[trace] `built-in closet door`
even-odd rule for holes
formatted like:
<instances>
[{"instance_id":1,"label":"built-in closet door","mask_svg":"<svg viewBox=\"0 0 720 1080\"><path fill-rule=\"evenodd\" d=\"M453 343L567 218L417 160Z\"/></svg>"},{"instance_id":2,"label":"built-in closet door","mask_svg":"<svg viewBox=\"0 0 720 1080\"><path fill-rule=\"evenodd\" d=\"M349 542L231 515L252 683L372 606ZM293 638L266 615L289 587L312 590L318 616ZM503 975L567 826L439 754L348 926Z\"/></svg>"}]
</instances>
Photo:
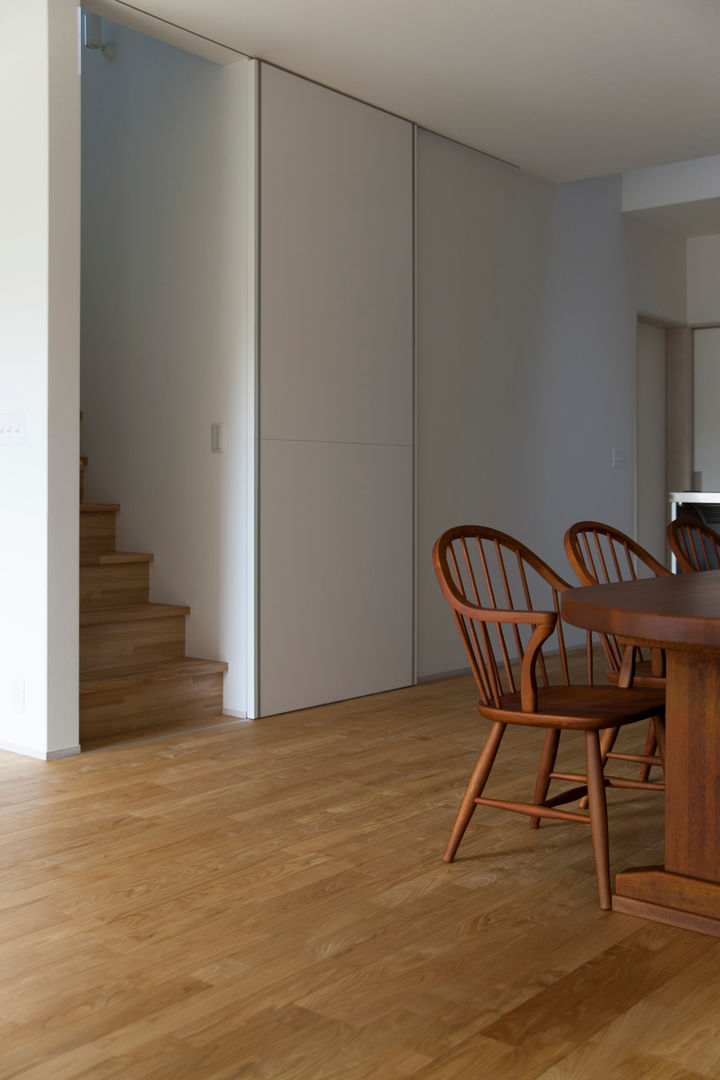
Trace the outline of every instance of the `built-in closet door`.
<instances>
[{"instance_id":1,"label":"built-in closet door","mask_svg":"<svg viewBox=\"0 0 720 1080\"><path fill-rule=\"evenodd\" d=\"M262 64L260 91L259 501L259 713L265 715L408 685L413 679L413 283L412 127L409 123L287 73Z\"/></svg>"}]
</instances>

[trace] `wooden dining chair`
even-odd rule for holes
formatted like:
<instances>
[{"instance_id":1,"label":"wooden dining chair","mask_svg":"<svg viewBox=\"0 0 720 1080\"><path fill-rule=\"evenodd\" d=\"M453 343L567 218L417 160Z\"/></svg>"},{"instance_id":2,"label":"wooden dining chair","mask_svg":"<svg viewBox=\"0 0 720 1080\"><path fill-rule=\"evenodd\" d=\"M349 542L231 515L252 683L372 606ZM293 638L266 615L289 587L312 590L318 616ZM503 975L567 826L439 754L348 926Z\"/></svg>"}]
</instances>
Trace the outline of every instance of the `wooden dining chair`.
<instances>
[{"instance_id":1,"label":"wooden dining chair","mask_svg":"<svg viewBox=\"0 0 720 1080\"><path fill-rule=\"evenodd\" d=\"M699 572L714 569L720 569L720 534L708 526L695 519L681 518L671 522L667 529L668 543L683 573Z\"/></svg>"},{"instance_id":2,"label":"wooden dining chair","mask_svg":"<svg viewBox=\"0 0 720 1080\"><path fill-rule=\"evenodd\" d=\"M470 525L455 527L443 533L434 546L433 560L440 587L452 610L479 693L478 711L493 724L467 787L443 859L451 863L477 804L528 815L536 826L543 817L590 824L601 909L610 907L608 829L605 787L662 789L665 785L603 775L599 732L664 714L664 693L656 688L623 688L593 685L591 640L588 634L586 681L576 684L571 678L560 611L560 594L571 587L525 545L506 534L493 529ZM544 745L532 803L484 797L484 791L508 723L545 729ZM584 774L555 771L560 735L568 729L585 733L586 770ZM589 795L589 814L557 809L584 794ZM549 785L557 779L577 785L570 789L548 798Z\"/></svg>"},{"instance_id":3,"label":"wooden dining chair","mask_svg":"<svg viewBox=\"0 0 720 1080\"><path fill-rule=\"evenodd\" d=\"M593 521L581 521L571 526L565 534L564 545L569 562L582 585L608 584L621 581L636 580L639 576L670 576L670 571L637 542L613 526ZM615 684L665 688L665 663L663 650L645 650L632 646L622 646L616 636L601 634L599 638L607 661L607 679ZM649 726L643 754L616 753L613 749L619 730L608 730L602 740L603 764L608 757L640 763L640 780L647 780L652 766L662 767L662 760L655 752L657 748L657 735L653 721ZM647 572L643 575L639 572L643 568Z\"/></svg>"}]
</instances>

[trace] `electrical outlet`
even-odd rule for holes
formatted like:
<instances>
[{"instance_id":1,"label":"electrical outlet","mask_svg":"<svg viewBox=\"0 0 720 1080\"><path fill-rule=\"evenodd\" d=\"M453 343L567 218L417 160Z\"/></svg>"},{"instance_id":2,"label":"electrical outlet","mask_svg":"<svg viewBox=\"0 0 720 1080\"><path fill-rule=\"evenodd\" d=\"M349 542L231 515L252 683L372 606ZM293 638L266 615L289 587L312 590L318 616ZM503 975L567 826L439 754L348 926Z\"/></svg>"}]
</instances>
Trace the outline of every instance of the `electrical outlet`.
<instances>
[{"instance_id":1,"label":"electrical outlet","mask_svg":"<svg viewBox=\"0 0 720 1080\"><path fill-rule=\"evenodd\" d=\"M625 467L625 456L624 449L618 448L612 448L612 467L615 469Z\"/></svg>"},{"instance_id":2,"label":"electrical outlet","mask_svg":"<svg viewBox=\"0 0 720 1080\"><path fill-rule=\"evenodd\" d=\"M22 413L0 413L0 445L20 445L25 443L25 430L26 416Z\"/></svg>"}]
</instances>

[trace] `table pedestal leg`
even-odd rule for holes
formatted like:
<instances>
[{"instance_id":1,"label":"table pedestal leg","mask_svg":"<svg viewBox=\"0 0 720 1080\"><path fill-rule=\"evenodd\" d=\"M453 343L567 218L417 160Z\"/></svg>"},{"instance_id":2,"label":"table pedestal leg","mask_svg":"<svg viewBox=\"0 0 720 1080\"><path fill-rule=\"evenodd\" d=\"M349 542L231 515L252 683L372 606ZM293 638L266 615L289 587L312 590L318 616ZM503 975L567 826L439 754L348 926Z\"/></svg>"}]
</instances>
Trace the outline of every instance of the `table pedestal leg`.
<instances>
[{"instance_id":1,"label":"table pedestal leg","mask_svg":"<svg viewBox=\"0 0 720 1080\"><path fill-rule=\"evenodd\" d=\"M720 701L720 657L719 653L678 650L667 653L665 866L625 871L617 876L612 909L720 936L720 717L717 712Z\"/></svg>"}]
</instances>

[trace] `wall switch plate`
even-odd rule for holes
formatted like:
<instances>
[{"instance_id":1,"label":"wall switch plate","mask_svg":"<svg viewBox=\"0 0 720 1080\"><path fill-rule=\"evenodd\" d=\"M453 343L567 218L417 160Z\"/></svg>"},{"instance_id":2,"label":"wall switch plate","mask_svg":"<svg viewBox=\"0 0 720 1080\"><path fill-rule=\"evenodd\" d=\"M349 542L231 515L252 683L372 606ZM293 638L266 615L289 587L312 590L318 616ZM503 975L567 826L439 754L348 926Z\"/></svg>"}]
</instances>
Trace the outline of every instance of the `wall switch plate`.
<instances>
[{"instance_id":1,"label":"wall switch plate","mask_svg":"<svg viewBox=\"0 0 720 1080\"><path fill-rule=\"evenodd\" d=\"M26 416L24 413L0 413L0 445L20 445L25 443L25 438Z\"/></svg>"},{"instance_id":2,"label":"wall switch plate","mask_svg":"<svg viewBox=\"0 0 720 1080\"><path fill-rule=\"evenodd\" d=\"M224 452L225 438L225 422L216 421L211 423L211 451L214 453L220 453Z\"/></svg>"},{"instance_id":3,"label":"wall switch plate","mask_svg":"<svg viewBox=\"0 0 720 1080\"><path fill-rule=\"evenodd\" d=\"M612 448L612 467L615 469L625 467L625 456L624 449L618 448Z\"/></svg>"}]
</instances>

